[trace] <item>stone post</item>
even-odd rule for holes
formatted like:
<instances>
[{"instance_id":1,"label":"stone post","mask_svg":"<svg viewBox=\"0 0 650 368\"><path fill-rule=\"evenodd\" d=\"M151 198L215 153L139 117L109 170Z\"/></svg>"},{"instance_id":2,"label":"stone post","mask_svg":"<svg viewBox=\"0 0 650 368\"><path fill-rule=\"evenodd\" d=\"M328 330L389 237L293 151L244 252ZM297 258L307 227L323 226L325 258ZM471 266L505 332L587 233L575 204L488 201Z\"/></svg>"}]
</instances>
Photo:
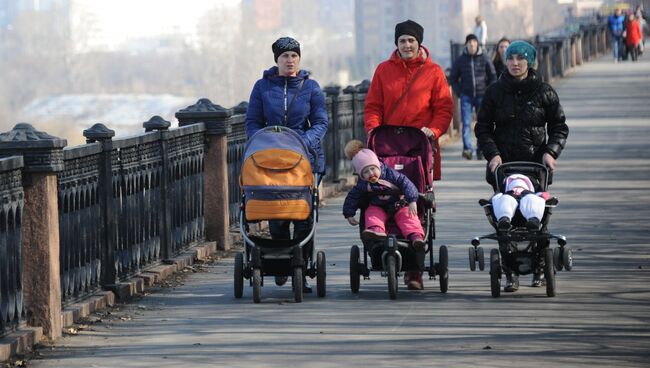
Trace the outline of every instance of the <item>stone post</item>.
<instances>
[{"instance_id":1,"label":"stone post","mask_svg":"<svg viewBox=\"0 0 650 368\"><path fill-rule=\"evenodd\" d=\"M9 132L0 134L0 157L22 155L24 160L23 181L25 197L22 243L22 259L24 294L24 301L27 323L32 326L39 326L43 328L44 335L53 340L62 336L61 301L59 223L57 185L57 173L64 169L63 148L67 145L67 141L36 130L30 124L19 123Z\"/></svg>"},{"instance_id":2,"label":"stone post","mask_svg":"<svg viewBox=\"0 0 650 368\"><path fill-rule=\"evenodd\" d=\"M208 98L202 98L195 104L180 110L175 115L179 122L179 127L203 122L206 127L206 144L204 164L204 203L205 231L207 240L217 242L218 249L225 250L230 249L229 238L229 204L227 148L227 137L231 130L229 123L229 118L233 114L232 110L212 103Z\"/></svg>"}]
</instances>

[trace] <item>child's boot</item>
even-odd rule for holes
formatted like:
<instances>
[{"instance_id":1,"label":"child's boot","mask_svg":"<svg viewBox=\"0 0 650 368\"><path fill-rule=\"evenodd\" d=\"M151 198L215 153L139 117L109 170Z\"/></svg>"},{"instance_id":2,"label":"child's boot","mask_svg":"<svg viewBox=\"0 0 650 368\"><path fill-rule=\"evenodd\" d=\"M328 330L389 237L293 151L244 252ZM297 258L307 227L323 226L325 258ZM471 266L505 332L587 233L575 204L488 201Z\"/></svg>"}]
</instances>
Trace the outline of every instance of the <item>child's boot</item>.
<instances>
[{"instance_id":1,"label":"child's boot","mask_svg":"<svg viewBox=\"0 0 650 368\"><path fill-rule=\"evenodd\" d=\"M362 239L367 240L381 240L386 239L387 236L386 233L376 226L371 226L364 230L363 231L361 235Z\"/></svg>"}]
</instances>

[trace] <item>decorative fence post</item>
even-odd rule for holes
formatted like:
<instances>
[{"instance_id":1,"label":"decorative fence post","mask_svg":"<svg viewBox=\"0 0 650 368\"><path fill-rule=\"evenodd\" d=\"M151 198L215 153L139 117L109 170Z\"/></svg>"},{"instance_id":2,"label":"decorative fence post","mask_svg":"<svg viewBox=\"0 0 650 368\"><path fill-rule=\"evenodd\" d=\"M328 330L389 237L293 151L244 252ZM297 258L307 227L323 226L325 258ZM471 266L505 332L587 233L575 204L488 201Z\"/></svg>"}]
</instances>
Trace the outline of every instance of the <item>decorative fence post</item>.
<instances>
[{"instance_id":1,"label":"decorative fence post","mask_svg":"<svg viewBox=\"0 0 650 368\"><path fill-rule=\"evenodd\" d=\"M67 146L67 141L36 130L30 124L19 123L9 132L0 135L0 156L22 155L24 162L24 174L23 178L25 198L23 221L22 261L24 292L24 301L28 324L42 327L44 334L52 340L62 336L60 272L59 254L60 250L58 205L56 172L63 170L63 147Z\"/></svg>"},{"instance_id":2,"label":"decorative fence post","mask_svg":"<svg viewBox=\"0 0 650 368\"><path fill-rule=\"evenodd\" d=\"M334 182L339 182L340 179L339 174L339 166L342 148L340 148L339 133L340 122L339 119L339 103L338 98L341 90L341 86L326 86L323 90L331 102L331 107L329 119L329 127L327 135L332 138L326 146L329 152L326 153L327 158L331 158L328 169L331 169L330 180Z\"/></svg>"},{"instance_id":3,"label":"decorative fence post","mask_svg":"<svg viewBox=\"0 0 650 368\"><path fill-rule=\"evenodd\" d=\"M115 134L114 130L109 129L104 125L100 123L94 125L90 128L82 132L88 143L99 142L102 144L102 156L99 173L99 182L98 189L104 222L103 229L101 276L101 285L106 288L110 288L115 284L117 280L115 256L115 243L116 239L115 232L116 227L113 206L114 191L112 169L112 157L113 145L112 138Z\"/></svg>"},{"instance_id":4,"label":"decorative fence post","mask_svg":"<svg viewBox=\"0 0 650 368\"><path fill-rule=\"evenodd\" d=\"M206 239L216 241L218 249L225 250L230 249L229 238L229 201L227 155L227 135L232 130L228 123L233 111L212 103L208 98L202 98L195 104L180 110L174 115L179 121L179 127L203 122L206 127L205 173L204 190L204 210Z\"/></svg>"},{"instance_id":5,"label":"decorative fence post","mask_svg":"<svg viewBox=\"0 0 650 368\"><path fill-rule=\"evenodd\" d=\"M160 131L160 145L162 164L162 169L160 186L162 215L159 218L160 237L162 256L163 259L169 259L173 256L171 228L172 230L171 209L169 204L170 192L169 177L170 173L169 164L169 153L168 149L169 139L169 129L171 123L156 115L152 117L149 121L143 123L146 132L156 131Z\"/></svg>"}]
</instances>

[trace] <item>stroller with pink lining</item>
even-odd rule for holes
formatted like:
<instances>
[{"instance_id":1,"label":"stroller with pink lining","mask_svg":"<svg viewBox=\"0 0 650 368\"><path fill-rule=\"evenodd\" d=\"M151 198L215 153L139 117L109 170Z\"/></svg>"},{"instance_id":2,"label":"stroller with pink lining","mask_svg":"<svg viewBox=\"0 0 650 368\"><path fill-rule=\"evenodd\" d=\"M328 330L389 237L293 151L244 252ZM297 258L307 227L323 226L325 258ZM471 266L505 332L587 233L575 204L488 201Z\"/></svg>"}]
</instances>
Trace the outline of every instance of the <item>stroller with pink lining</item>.
<instances>
[{"instance_id":1,"label":"stroller with pink lining","mask_svg":"<svg viewBox=\"0 0 650 368\"><path fill-rule=\"evenodd\" d=\"M435 200L433 184L433 153L431 143L424 133L416 128L396 126L380 126L370 133L367 146L374 152L383 163L407 176L414 184L420 194L417 204L419 217L425 233L425 249L417 253L392 220L388 222L386 227L388 236L386 240L364 239L362 249L357 245L353 245L350 252L350 286L353 293L359 293L361 275L368 280L371 271L379 271L383 277L387 277L389 295L390 299L396 299L400 273L405 272L422 271L429 275L429 279L439 278L441 292L445 293L448 288L448 251L445 245L440 245L438 262L434 262L433 249L433 241L435 237ZM365 228L364 220L367 203L361 206L359 233ZM425 260L427 253L429 262L425 266Z\"/></svg>"}]
</instances>

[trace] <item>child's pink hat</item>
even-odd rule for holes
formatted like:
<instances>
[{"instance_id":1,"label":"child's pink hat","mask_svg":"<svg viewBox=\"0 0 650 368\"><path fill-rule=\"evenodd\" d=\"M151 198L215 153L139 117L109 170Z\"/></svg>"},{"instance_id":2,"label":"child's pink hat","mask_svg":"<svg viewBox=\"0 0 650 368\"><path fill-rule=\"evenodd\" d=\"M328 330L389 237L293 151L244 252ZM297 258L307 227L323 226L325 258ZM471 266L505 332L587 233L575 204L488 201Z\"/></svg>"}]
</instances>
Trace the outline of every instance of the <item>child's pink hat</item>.
<instances>
[{"instance_id":1,"label":"child's pink hat","mask_svg":"<svg viewBox=\"0 0 650 368\"><path fill-rule=\"evenodd\" d=\"M380 162L377 156L372 150L363 148L356 153L352 159L352 163L355 170L358 174L362 174L361 173L365 167L373 165L379 168L380 167Z\"/></svg>"},{"instance_id":2,"label":"child's pink hat","mask_svg":"<svg viewBox=\"0 0 650 368\"><path fill-rule=\"evenodd\" d=\"M377 156L372 150L364 148L364 144L358 140L350 140L344 148L344 152L346 156L351 160L354 168L357 174L361 174L361 173L365 167L372 165L380 167L380 162Z\"/></svg>"},{"instance_id":3,"label":"child's pink hat","mask_svg":"<svg viewBox=\"0 0 650 368\"><path fill-rule=\"evenodd\" d=\"M520 187L525 188L530 191L534 191L534 187L531 181L527 176L520 174L514 174L506 177L506 192L513 190L513 188Z\"/></svg>"}]
</instances>

